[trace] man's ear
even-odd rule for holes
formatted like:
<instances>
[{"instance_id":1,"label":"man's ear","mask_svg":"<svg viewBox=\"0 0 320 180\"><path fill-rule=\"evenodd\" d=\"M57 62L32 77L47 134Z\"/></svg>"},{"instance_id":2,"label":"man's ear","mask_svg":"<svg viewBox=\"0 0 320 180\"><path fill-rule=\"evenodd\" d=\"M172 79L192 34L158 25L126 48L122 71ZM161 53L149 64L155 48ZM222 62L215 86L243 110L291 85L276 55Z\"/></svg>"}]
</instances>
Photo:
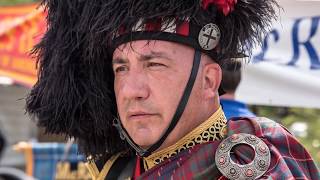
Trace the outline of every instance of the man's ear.
<instances>
[{"instance_id":1,"label":"man's ear","mask_svg":"<svg viewBox=\"0 0 320 180\"><path fill-rule=\"evenodd\" d=\"M211 63L207 63L204 65L203 74L203 78L204 78L202 82L203 82L204 92L204 96L207 100L207 98L212 98L216 96L221 82L222 76L222 71L220 66L216 63L210 62Z\"/></svg>"}]
</instances>

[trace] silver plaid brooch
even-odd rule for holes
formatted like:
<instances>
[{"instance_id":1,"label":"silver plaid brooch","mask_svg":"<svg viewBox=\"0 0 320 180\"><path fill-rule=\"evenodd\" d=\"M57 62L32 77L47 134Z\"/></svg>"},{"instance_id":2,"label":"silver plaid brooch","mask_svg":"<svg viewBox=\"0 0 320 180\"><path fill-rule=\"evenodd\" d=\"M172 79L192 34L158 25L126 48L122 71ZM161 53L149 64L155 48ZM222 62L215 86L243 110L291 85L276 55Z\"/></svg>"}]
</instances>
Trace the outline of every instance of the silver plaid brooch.
<instances>
[{"instance_id":1,"label":"silver plaid brooch","mask_svg":"<svg viewBox=\"0 0 320 180\"><path fill-rule=\"evenodd\" d=\"M221 173L229 179L256 179L262 176L268 169L270 165L271 155L268 147L262 140L255 136L250 134L241 133L239 134L235 134L227 138L220 143L216 152L215 157L215 161L218 168ZM233 147L242 144L247 145L253 149L255 153L254 158L250 163L242 165L235 162L231 159L230 153Z\"/></svg>"}]
</instances>

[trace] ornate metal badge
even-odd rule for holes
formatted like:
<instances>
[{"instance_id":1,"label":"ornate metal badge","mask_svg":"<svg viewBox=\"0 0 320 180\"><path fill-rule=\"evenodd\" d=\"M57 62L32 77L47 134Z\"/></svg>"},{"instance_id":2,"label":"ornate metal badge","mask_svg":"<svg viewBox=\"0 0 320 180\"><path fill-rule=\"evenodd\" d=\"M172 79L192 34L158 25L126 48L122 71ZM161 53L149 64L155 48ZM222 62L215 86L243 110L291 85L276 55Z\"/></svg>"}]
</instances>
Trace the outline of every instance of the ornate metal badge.
<instances>
[{"instance_id":1,"label":"ornate metal badge","mask_svg":"<svg viewBox=\"0 0 320 180\"><path fill-rule=\"evenodd\" d=\"M200 30L198 38L199 44L204 50L211 50L215 48L218 45L221 35L219 27L216 24L210 23L208 24L207 24Z\"/></svg>"},{"instance_id":2,"label":"ornate metal badge","mask_svg":"<svg viewBox=\"0 0 320 180\"><path fill-rule=\"evenodd\" d=\"M271 157L270 152L268 147L262 140L257 137L253 135L249 134L239 133L241 134L235 134L222 141L218 148L216 152L215 159L216 164L220 172L229 179L256 179L260 177L268 170L270 163ZM244 144L249 146L255 151L254 158L249 164L242 165L234 162L231 158L230 153L233 147L240 144Z\"/></svg>"}]
</instances>

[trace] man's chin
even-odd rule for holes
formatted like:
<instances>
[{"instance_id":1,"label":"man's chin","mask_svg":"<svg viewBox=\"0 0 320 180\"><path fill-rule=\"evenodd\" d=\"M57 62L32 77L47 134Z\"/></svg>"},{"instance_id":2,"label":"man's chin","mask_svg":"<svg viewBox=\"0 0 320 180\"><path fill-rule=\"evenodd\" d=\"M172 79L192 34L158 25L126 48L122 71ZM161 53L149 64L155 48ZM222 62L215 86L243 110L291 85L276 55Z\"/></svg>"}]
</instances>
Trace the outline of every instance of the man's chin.
<instances>
[{"instance_id":1,"label":"man's chin","mask_svg":"<svg viewBox=\"0 0 320 180\"><path fill-rule=\"evenodd\" d=\"M153 139L146 138L146 136L142 136L144 137L136 137L135 136L134 141L137 145L143 149L147 149L153 145L155 142L156 144L156 140L151 140Z\"/></svg>"},{"instance_id":2,"label":"man's chin","mask_svg":"<svg viewBox=\"0 0 320 180\"><path fill-rule=\"evenodd\" d=\"M146 149L150 147L154 144L155 144L158 139L151 134L153 134L151 130L147 128L142 128L140 129L135 131L131 137L136 144L140 147L144 149Z\"/></svg>"},{"instance_id":3,"label":"man's chin","mask_svg":"<svg viewBox=\"0 0 320 180\"><path fill-rule=\"evenodd\" d=\"M135 141L136 144L143 149L147 149L152 146L155 142L156 141L153 141L149 140L151 141L144 139L139 139Z\"/></svg>"}]
</instances>

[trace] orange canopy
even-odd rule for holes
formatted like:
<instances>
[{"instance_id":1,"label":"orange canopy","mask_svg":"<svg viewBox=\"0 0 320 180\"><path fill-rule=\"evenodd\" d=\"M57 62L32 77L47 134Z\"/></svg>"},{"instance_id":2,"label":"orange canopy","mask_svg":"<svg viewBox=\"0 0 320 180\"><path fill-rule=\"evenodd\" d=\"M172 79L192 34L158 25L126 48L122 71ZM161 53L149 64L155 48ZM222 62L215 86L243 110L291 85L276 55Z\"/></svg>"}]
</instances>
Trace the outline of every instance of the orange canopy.
<instances>
[{"instance_id":1,"label":"orange canopy","mask_svg":"<svg viewBox=\"0 0 320 180\"><path fill-rule=\"evenodd\" d=\"M29 55L30 52L34 45L39 41L43 34L46 29L46 25L45 18L46 15L42 7L37 4L28 5L9 7L0 7L0 76L5 76L13 79L17 83L30 87L36 82L37 78L36 64L36 60Z\"/></svg>"}]
</instances>

